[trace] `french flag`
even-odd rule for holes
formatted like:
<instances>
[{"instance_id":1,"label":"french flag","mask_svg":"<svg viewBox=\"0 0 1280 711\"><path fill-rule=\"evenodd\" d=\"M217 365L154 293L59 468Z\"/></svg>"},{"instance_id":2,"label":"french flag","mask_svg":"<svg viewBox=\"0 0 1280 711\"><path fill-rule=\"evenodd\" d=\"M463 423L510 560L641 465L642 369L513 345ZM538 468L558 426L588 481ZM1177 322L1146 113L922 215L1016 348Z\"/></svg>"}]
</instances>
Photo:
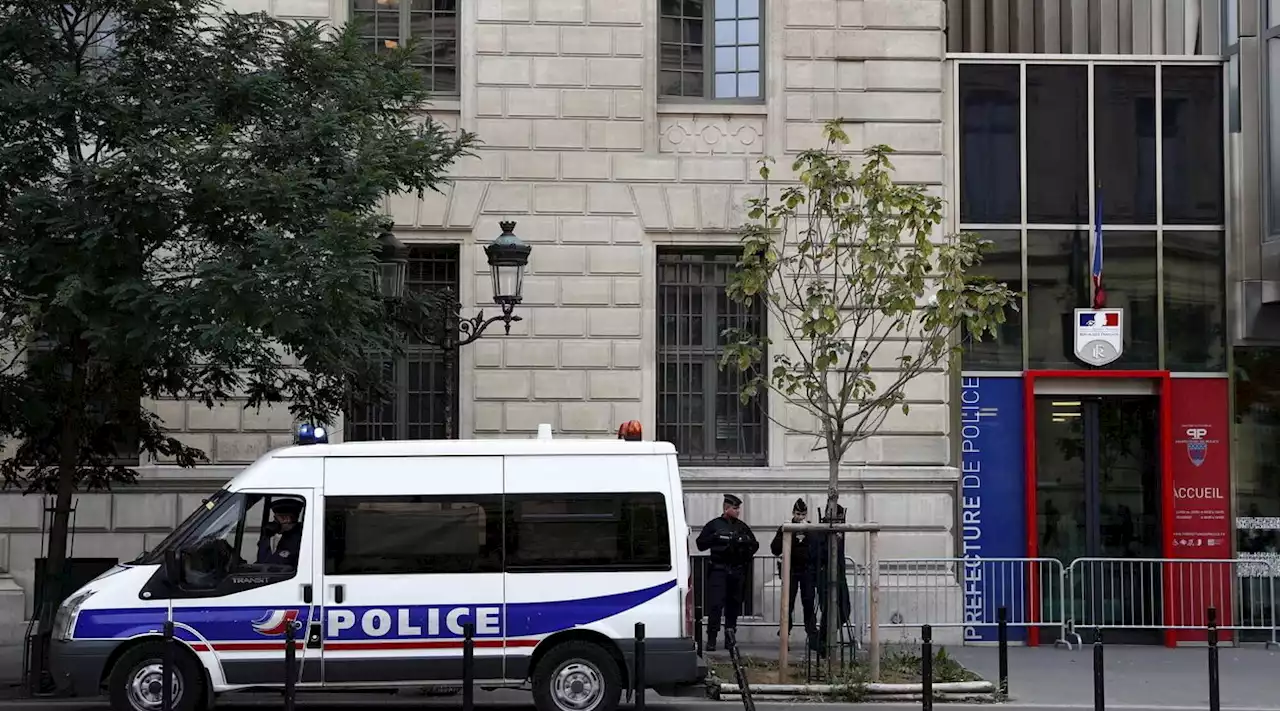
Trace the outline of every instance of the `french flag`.
<instances>
[{"instance_id":1,"label":"french flag","mask_svg":"<svg viewBox=\"0 0 1280 711\"><path fill-rule=\"evenodd\" d=\"M1083 327L1102 326L1114 327L1119 326L1119 314L1115 312L1102 313L1092 312L1079 313L1079 326Z\"/></svg>"},{"instance_id":2,"label":"french flag","mask_svg":"<svg viewBox=\"0 0 1280 711\"><path fill-rule=\"evenodd\" d=\"M1095 208L1096 212L1094 240L1094 249L1091 272L1094 294L1092 308L1097 309L1106 308L1106 294L1103 284L1103 238L1102 223L1103 219L1102 204L1102 193L1100 183L1096 190Z\"/></svg>"}]
</instances>

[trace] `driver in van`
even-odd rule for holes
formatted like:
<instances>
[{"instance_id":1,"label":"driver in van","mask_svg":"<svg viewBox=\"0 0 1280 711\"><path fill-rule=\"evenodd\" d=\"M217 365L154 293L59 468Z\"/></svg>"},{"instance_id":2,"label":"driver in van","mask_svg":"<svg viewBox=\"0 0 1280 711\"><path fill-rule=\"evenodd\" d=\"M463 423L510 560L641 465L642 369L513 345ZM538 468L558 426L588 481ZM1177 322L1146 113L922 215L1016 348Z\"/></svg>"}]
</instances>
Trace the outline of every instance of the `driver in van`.
<instances>
[{"instance_id":1,"label":"driver in van","mask_svg":"<svg viewBox=\"0 0 1280 711\"><path fill-rule=\"evenodd\" d=\"M272 503L271 508L273 520L264 526L258 544L257 563L265 565L283 565L296 568L296 561L300 548L302 531L298 521L302 508L300 501L292 499L281 499Z\"/></svg>"}]
</instances>

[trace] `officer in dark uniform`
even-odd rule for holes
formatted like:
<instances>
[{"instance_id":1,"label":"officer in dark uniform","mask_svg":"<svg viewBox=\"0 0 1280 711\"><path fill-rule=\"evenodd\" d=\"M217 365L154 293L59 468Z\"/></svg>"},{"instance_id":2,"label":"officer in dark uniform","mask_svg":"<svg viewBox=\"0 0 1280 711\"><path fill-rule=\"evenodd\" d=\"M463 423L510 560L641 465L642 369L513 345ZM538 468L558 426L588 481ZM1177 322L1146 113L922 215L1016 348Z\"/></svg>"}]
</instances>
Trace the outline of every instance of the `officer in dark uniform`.
<instances>
[{"instance_id":1,"label":"officer in dark uniform","mask_svg":"<svg viewBox=\"0 0 1280 711\"><path fill-rule=\"evenodd\" d=\"M707 577L708 628L706 650L715 652L722 612L726 630L736 631L737 618L741 611L742 598L747 572L760 545L749 526L740 519L742 500L736 496L728 494L724 495L722 516L709 520L695 541L699 551L710 550Z\"/></svg>"},{"instance_id":2,"label":"officer in dark uniform","mask_svg":"<svg viewBox=\"0 0 1280 711\"><path fill-rule=\"evenodd\" d=\"M272 503L271 508L273 520L264 526L258 544L257 564L264 565L296 567L301 544L302 531L299 520L302 509L301 502L294 499L280 499Z\"/></svg>"},{"instance_id":3,"label":"officer in dark uniform","mask_svg":"<svg viewBox=\"0 0 1280 711\"><path fill-rule=\"evenodd\" d=\"M793 533L790 560L788 625L789 629L794 629L794 608L797 596L801 598L804 624L807 635L812 638L817 632L815 605L816 577L810 556L810 548L807 534L802 531ZM798 498L792 508L792 523L801 523L807 518L807 506L803 498ZM781 556L783 547L783 534L780 525L771 543L771 552L776 556ZM779 563L779 575L781 572L781 563Z\"/></svg>"}]
</instances>

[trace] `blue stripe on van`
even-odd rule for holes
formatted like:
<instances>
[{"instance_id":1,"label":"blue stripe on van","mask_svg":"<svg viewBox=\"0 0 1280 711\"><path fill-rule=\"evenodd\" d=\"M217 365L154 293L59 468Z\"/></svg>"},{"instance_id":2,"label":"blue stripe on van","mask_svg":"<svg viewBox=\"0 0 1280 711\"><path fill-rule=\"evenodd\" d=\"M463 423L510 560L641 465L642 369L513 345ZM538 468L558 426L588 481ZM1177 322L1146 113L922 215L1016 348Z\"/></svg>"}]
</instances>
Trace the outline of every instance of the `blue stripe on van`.
<instances>
[{"instance_id":1,"label":"blue stripe on van","mask_svg":"<svg viewBox=\"0 0 1280 711\"><path fill-rule=\"evenodd\" d=\"M175 610L176 636L193 643L198 638L182 626L189 627L211 642L283 639L282 619L291 616L306 626L313 615L326 624L339 623L340 628L326 630L326 640L370 640L459 639L462 635L449 626L450 611L463 610L451 616L456 625L469 620L477 623L476 637L506 638L539 636L604 620L645 603L676 587L676 581L672 580L648 588L588 598L503 604L465 603L434 605L330 606L323 609L285 606L221 607L195 601ZM165 608L84 609L75 621L75 639L121 639L161 631L166 614Z\"/></svg>"}]
</instances>

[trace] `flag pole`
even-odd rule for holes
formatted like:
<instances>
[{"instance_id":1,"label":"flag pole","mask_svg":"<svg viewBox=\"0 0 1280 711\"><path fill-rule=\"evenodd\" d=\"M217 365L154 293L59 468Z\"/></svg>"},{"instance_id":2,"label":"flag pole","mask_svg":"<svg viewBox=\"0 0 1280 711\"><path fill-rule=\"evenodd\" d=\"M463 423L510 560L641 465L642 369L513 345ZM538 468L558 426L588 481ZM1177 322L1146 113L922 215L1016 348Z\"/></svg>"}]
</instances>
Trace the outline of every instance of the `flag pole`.
<instances>
[{"instance_id":1,"label":"flag pole","mask_svg":"<svg viewBox=\"0 0 1280 711\"><path fill-rule=\"evenodd\" d=\"M1099 180L1095 186L1095 209L1093 250L1091 271L1092 293L1092 306L1095 310L1105 308L1106 302L1106 294L1103 285L1103 213L1102 206L1103 202L1102 187Z\"/></svg>"}]
</instances>

